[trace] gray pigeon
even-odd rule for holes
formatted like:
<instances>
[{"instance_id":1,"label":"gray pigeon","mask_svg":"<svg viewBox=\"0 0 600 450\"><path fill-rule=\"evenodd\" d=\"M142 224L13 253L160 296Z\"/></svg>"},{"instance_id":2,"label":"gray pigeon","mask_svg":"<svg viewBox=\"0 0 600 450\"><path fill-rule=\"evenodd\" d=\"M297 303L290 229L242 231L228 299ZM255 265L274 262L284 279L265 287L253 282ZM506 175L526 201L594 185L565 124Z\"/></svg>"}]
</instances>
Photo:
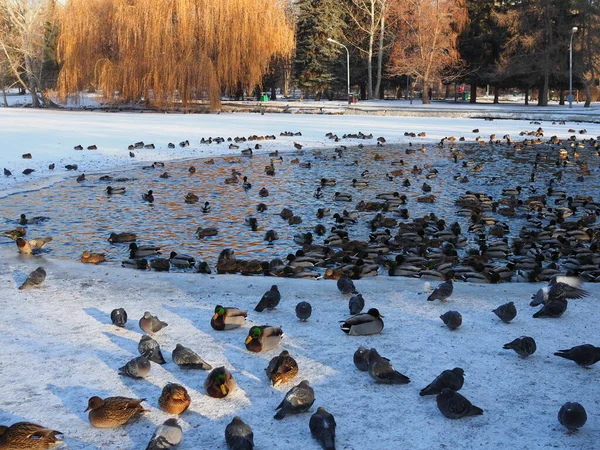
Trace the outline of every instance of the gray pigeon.
<instances>
[{"instance_id":1,"label":"gray pigeon","mask_svg":"<svg viewBox=\"0 0 600 450\"><path fill-rule=\"evenodd\" d=\"M574 402L566 402L560 409L558 414L558 418L559 422L569 430L569 433L573 433L583 426L587 420L587 414L584 408L581 404Z\"/></svg>"},{"instance_id":2,"label":"gray pigeon","mask_svg":"<svg viewBox=\"0 0 600 450\"><path fill-rule=\"evenodd\" d=\"M453 283L452 279L448 279L448 280L441 284L431 293L427 299L429 301L433 301L439 298L443 302L452 295L453 291Z\"/></svg>"},{"instance_id":3,"label":"gray pigeon","mask_svg":"<svg viewBox=\"0 0 600 450\"><path fill-rule=\"evenodd\" d=\"M455 311L449 311L440 316L440 318L444 323L450 330L454 330L460 327L462 323L462 316L459 312Z\"/></svg>"},{"instance_id":4,"label":"gray pigeon","mask_svg":"<svg viewBox=\"0 0 600 450\"><path fill-rule=\"evenodd\" d=\"M509 323L515 318L517 314L517 310L513 301L507 303L500 306L492 311L505 323Z\"/></svg>"},{"instance_id":5,"label":"gray pigeon","mask_svg":"<svg viewBox=\"0 0 600 450\"><path fill-rule=\"evenodd\" d=\"M40 287L46 277L46 273L43 267L39 267L32 272L31 272L25 281L18 289L21 290L27 290L27 289Z\"/></svg>"},{"instance_id":6,"label":"gray pigeon","mask_svg":"<svg viewBox=\"0 0 600 450\"><path fill-rule=\"evenodd\" d=\"M469 400L460 394L448 388L444 388L440 394L438 394L436 399L438 408L444 416L450 419L458 419L463 417L479 415L483 414L483 409L471 404Z\"/></svg>"},{"instance_id":7,"label":"gray pigeon","mask_svg":"<svg viewBox=\"0 0 600 450\"><path fill-rule=\"evenodd\" d=\"M580 288L581 284L581 280L577 277L565 276L555 276L550 281L547 287L540 289L537 293L532 296L531 306L538 306L543 303L545 304L553 300L564 301L568 299L578 299L583 298L589 295L590 293Z\"/></svg>"},{"instance_id":8,"label":"gray pigeon","mask_svg":"<svg viewBox=\"0 0 600 450\"><path fill-rule=\"evenodd\" d=\"M165 364L166 362L161 352L158 342L153 339L147 335L143 335L138 345L138 350L141 356L145 357L149 360L156 363L161 364Z\"/></svg>"},{"instance_id":9,"label":"gray pigeon","mask_svg":"<svg viewBox=\"0 0 600 450\"><path fill-rule=\"evenodd\" d=\"M111 320L113 324L119 327L125 327L125 325L127 321L127 315L126 311L122 308L117 308L119 309L114 309L111 313Z\"/></svg>"},{"instance_id":10,"label":"gray pigeon","mask_svg":"<svg viewBox=\"0 0 600 450\"><path fill-rule=\"evenodd\" d=\"M600 347L596 347L590 344L584 344L564 350L560 350L553 355L555 355L572 361L583 367L587 367L597 363L600 359Z\"/></svg>"},{"instance_id":11,"label":"gray pigeon","mask_svg":"<svg viewBox=\"0 0 600 450\"><path fill-rule=\"evenodd\" d=\"M296 315L300 321L307 321L310 317L312 313L312 307L309 302L303 301L298 303L295 309Z\"/></svg>"},{"instance_id":12,"label":"gray pigeon","mask_svg":"<svg viewBox=\"0 0 600 450\"><path fill-rule=\"evenodd\" d=\"M280 293L278 289L277 285L273 285L270 290L265 293L255 308L255 311L260 312L264 311L266 309L274 309L279 304L281 297Z\"/></svg>"},{"instance_id":13,"label":"gray pigeon","mask_svg":"<svg viewBox=\"0 0 600 450\"><path fill-rule=\"evenodd\" d=\"M139 325L142 330L148 334L152 335L169 325L167 323L160 320L157 316L153 316L150 312L146 311L143 316L139 321Z\"/></svg>"},{"instance_id":14,"label":"gray pigeon","mask_svg":"<svg viewBox=\"0 0 600 450\"><path fill-rule=\"evenodd\" d=\"M192 350L178 343L172 353L172 359L175 364L182 368L198 369L205 370L211 370L212 366L206 362L196 353Z\"/></svg>"},{"instance_id":15,"label":"gray pigeon","mask_svg":"<svg viewBox=\"0 0 600 450\"><path fill-rule=\"evenodd\" d=\"M353 282L352 279L350 279L348 275L344 274L342 274L340 278L337 281L337 286L339 291L343 294L358 294L355 287Z\"/></svg>"},{"instance_id":16,"label":"gray pigeon","mask_svg":"<svg viewBox=\"0 0 600 450\"><path fill-rule=\"evenodd\" d=\"M393 367L388 359L381 357L375 349L370 349L368 356L368 369L370 376L374 379L376 383L385 384L407 384L410 382L410 378L396 371Z\"/></svg>"},{"instance_id":17,"label":"gray pigeon","mask_svg":"<svg viewBox=\"0 0 600 450\"><path fill-rule=\"evenodd\" d=\"M349 306L350 314L353 315L359 314L363 309L365 305L365 303L364 299L360 293L356 295L351 297L349 301Z\"/></svg>"},{"instance_id":18,"label":"gray pigeon","mask_svg":"<svg viewBox=\"0 0 600 450\"><path fill-rule=\"evenodd\" d=\"M275 419L280 420L284 418L288 414L298 414L306 411L311 407L315 400L314 391L308 381L304 380L287 392L283 400L277 407L279 410L274 417Z\"/></svg>"},{"instance_id":19,"label":"gray pigeon","mask_svg":"<svg viewBox=\"0 0 600 450\"><path fill-rule=\"evenodd\" d=\"M356 351L353 358L355 366L361 371L368 371L369 363L369 350L361 345Z\"/></svg>"},{"instance_id":20,"label":"gray pigeon","mask_svg":"<svg viewBox=\"0 0 600 450\"><path fill-rule=\"evenodd\" d=\"M122 375L137 379L146 377L150 371L151 367L151 363L147 358L143 356L139 356L130 360L125 366L119 368L119 375Z\"/></svg>"},{"instance_id":21,"label":"gray pigeon","mask_svg":"<svg viewBox=\"0 0 600 450\"><path fill-rule=\"evenodd\" d=\"M420 396L435 395L440 394L444 388L448 388L458 392L462 387L464 383L464 370L457 367L451 370L445 370L438 376L427 386L420 391Z\"/></svg>"},{"instance_id":22,"label":"gray pigeon","mask_svg":"<svg viewBox=\"0 0 600 450\"><path fill-rule=\"evenodd\" d=\"M252 450L254 447L253 437L253 432L250 426L243 421L240 417L236 416L226 427L225 432L225 439L230 450Z\"/></svg>"},{"instance_id":23,"label":"gray pigeon","mask_svg":"<svg viewBox=\"0 0 600 450\"><path fill-rule=\"evenodd\" d=\"M319 443L324 450L335 450L335 432L336 424L334 416L328 412L323 407L319 407L315 413L310 417L309 426L312 435Z\"/></svg>"},{"instance_id":24,"label":"gray pigeon","mask_svg":"<svg viewBox=\"0 0 600 450\"><path fill-rule=\"evenodd\" d=\"M549 300L547 303L543 304L542 308L533 315L533 318L541 318L545 317L558 318L562 316L566 310L568 305L567 300Z\"/></svg>"},{"instance_id":25,"label":"gray pigeon","mask_svg":"<svg viewBox=\"0 0 600 450\"><path fill-rule=\"evenodd\" d=\"M158 450L169 449L177 446L183 440L183 434L181 426L176 418L172 418L167 420L162 424L157 427L146 449L147 450Z\"/></svg>"},{"instance_id":26,"label":"gray pigeon","mask_svg":"<svg viewBox=\"0 0 600 450\"><path fill-rule=\"evenodd\" d=\"M515 351L520 357L525 358L533 354L537 349L535 340L531 337L526 336L522 336L508 343L503 346L504 349L511 349Z\"/></svg>"}]
</instances>

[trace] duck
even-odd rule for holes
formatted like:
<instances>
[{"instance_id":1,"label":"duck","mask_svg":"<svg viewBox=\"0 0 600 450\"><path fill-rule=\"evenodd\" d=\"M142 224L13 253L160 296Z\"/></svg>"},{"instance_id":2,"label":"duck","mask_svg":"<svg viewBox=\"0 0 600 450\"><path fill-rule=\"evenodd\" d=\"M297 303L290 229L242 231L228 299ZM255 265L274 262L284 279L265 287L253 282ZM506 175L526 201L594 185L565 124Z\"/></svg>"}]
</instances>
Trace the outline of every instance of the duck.
<instances>
[{"instance_id":1,"label":"duck","mask_svg":"<svg viewBox=\"0 0 600 450\"><path fill-rule=\"evenodd\" d=\"M38 216L30 218L27 218L25 214L21 214L18 222L20 225L24 225L39 224L46 221L47 220L49 220L49 217L43 216Z\"/></svg>"},{"instance_id":2,"label":"duck","mask_svg":"<svg viewBox=\"0 0 600 450\"><path fill-rule=\"evenodd\" d=\"M337 183L338 182L334 179L321 178L320 182L321 186L335 186Z\"/></svg>"},{"instance_id":3,"label":"duck","mask_svg":"<svg viewBox=\"0 0 600 450\"><path fill-rule=\"evenodd\" d=\"M265 371L267 378L271 381L273 386L288 382L294 378L298 373L298 365L295 359L291 357L288 351L284 350L277 356L271 359Z\"/></svg>"},{"instance_id":4,"label":"duck","mask_svg":"<svg viewBox=\"0 0 600 450\"><path fill-rule=\"evenodd\" d=\"M93 253L85 250L80 258L81 263L97 264L106 261L106 258L104 253Z\"/></svg>"},{"instance_id":5,"label":"duck","mask_svg":"<svg viewBox=\"0 0 600 450\"><path fill-rule=\"evenodd\" d=\"M139 246L135 243L131 243L129 246L130 254L130 259L144 258L145 257L160 254L160 247L151 245L145 245Z\"/></svg>"},{"instance_id":6,"label":"duck","mask_svg":"<svg viewBox=\"0 0 600 450\"><path fill-rule=\"evenodd\" d=\"M230 330L241 327L245 323L247 316L247 311L242 310L234 307L224 307L220 305L216 305L210 324L213 329L219 331Z\"/></svg>"},{"instance_id":7,"label":"duck","mask_svg":"<svg viewBox=\"0 0 600 450\"><path fill-rule=\"evenodd\" d=\"M252 186L250 182L248 182L247 177L248 176L244 176L242 185L243 189L247 191L247 190L251 189Z\"/></svg>"},{"instance_id":8,"label":"duck","mask_svg":"<svg viewBox=\"0 0 600 450\"><path fill-rule=\"evenodd\" d=\"M195 263L195 258L192 256L181 254L179 254L174 251L170 253L169 259L170 263L176 268L185 269L193 267Z\"/></svg>"},{"instance_id":9,"label":"duck","mask_svg":"<svg viewBox=\"0 0 600 450\"><path fill-rule=\"evenodd\" d=\"M274 241L279 239L279 235L278 235L277 231L270 229L272 230L269 230L265 233L264 240L270 243L271 243Z\"/></svg>"},{"instance_id":10,"label":"duck","mask_svg":"<svg viewBox=\"0 0 600 450\"><path fill-rule=\"evenodd\" d=\"M42 450L50 448L62 440L56 437L64 433L50 429L34 423L28 422L17 422L10 426L0 426L0 449L27 450Z\"/></svg>"},{"instance_id":11,"label":"duck","mask_svg":"<svg viewBox=\"0 0 600 450\"><path fill-rule=\"evenodd\" d=\"M346 194L338 192L337 191L334 195L334 201L343 201L348 202L352 201L352 197L350 194Z\"/></svg>"},{"instance_id":12,"label":"duck","mask_svg":"<svg viewBox=\"0 0 600 450\"><path fill-rule=\"evenodd\" d=\"M259 192L259 196L264 198L269 196L269 194L268 190L264 187L262 188L261 188Z\"/></svg>"},{"instance_id":13,"label":"duck","mask_svg":"<svg viewBox=\"0 0 600 450\"><path fill-rule=\"evenodd\" d=\"M222 366L216 368L209 373L204 383L204 388L208 396L215 398L225 398L236 389L237 383L229 370Z\"/></svg>"},{"instance_id":14,"label":"duck","mask_svg":"<svg viewBox=\"0 0 600 450\"><path fill-rule=\"evenodd\" d=\"M160 409L170 414L181 414L187 410L191 403L191 398L184 386L174 383L167 383L163 389L158 401Z\"/></svg>"},{"instance_id":15,"label":"duck","mask_svg":"<svg viewBox=\"0 0 600 450\"><path fill-rule=\"evenodd\" d=\"M204 228L202 227L198 227L195 233L199 240L205 237L216 236L218 233L218 229L213 227Z\"/></svg>"},{"instance_id":16,"label":"duck","mask_svg":"<svg viewBox=\"0 0 600 450\"><path fill-rule=\"evenodd\" d=\"M104 399L94 396L89 399L87 408L84 412L90 411L88 417L90 422L94 427L101 428L115 428L123 425L137 418L142 414L149 411L144 409L140 404L147 399L139 399L123 397L108 397Z\"/></svg>"},{"instance_id":17,"label":"duck","mask_svg":"<svg viewBox=\"0 0 600 450\"><path fill-rule=\"evenodd\" d=\"M201 209L202 213L210 213L212 208L210 204L210 202L206 201Z\"/></svg>"},{"instance_id":18,"label":"duck","mask_svg":"<svg viewBox=\"0 0 600 450\"><path fill-rule=\"evenodd\" d=\"M260 213L264 212L268 209L267 205L263 203L259 203L256 207L257 212L261 212Z\"/></svg>"},{"instance_id":19,"label":"duck","mask_svg":"<svg viewBox=\"0 0 600 450\"><path fill-rule=\"evenodd\" d=\"M143 194L142 195L142 199L147 202L152 203L154 202L153 190L148 190L148 192Z\"/></svg>"},{"instance_id":20,"label":"duck","mask_svg":"<svg viewBox=\"0 0 600 450\"><path fill-rule=\"evenodd\" d=\"M150 267L147 259L127 259L122 261L122 267L140 270L146 270Z\"/></svg>"},{"instance_id":21,"label":"duck","mask_svg":"<svg viewBox=\"0 0 600 450\"><path fill-rule=\"evenodd\" d=\"M193 192L189 192L185 195L184 201L188 204L194 204L198 202L199 201L199 197L195 194Z\"/></svg>"},{"instance_id":22,"label":"duck","mask_svg":"<svg viewBox=\"0 0 600 450\"><path fill-rule=\"evenodd\" d=\"M137 239L137 235L134 233L123 232L119 233L113 233L115 232L111 233L108 239L109 243L118 243L135 242Z\"/></svg>"},{"instance_id":23,"label":"duck","mask_svg":"<svg viewBox=\"0 0 600 450\"><path fill-rule=\"evenodd\" d=\"M343 321L342 320L341 328L343 332L351 336L379 334L384 329L383 317L376 308L371 308L365 313L355 315Z\"/></svg>"},{"instance_id":24,"label":"duck","mask_svg":"<svg viewBox=\"0 0 600 450\"><path fill-rule=\"evenodd\" d=\"M324 194L321 188L322 187L317 187L317 188L313 196L315 197L313 198L319 199L323 198Z\"/></svg>"},{"instance_id":25,"label":"duck","mask_svg":"<svg viewBox=\"0 0 600 450\"><path fill-rule=\"evenodd\" d=\"M17 246L19 253L24 254L37 254L41 252L46 243L50 242L54 239L51 237L37 238L28 240L22 237L17 237L15 242Z\"/></svg>"},{"instance_id":26,"label":"duck","mask_svg":"<svg viewBox=\"0 0 600 450\"><path fill-rule=\"evenodd\" d=\"M364 187L369 186L369 182L367 181L358 181L357 179L353 179L352 182L352 186L355 187Z\"/></svg>"},{"instance_id":27,"label":"duck","mask_svg":"<svg viewBox=\"0 0 600 450\"><path fill-rule=\"evenodd\" d=\"M106 189L106 191L107 195L124 194L125 194L126 189L125 187L121 187L113 188L112 186L108 186Z\"/></svg>"},{"instance_id":28,"label":"duck","mask_svg":"<svg viewBox=\"0 0 600 450\"><path fill-rule=\"evenodd\" d=\"M252 352L259 352L268 351L273 349L280 345L283 335L281 327L266 325L254 326L250 329L247 337L245 343L247 349Z\"/></svg>"}]
</instances>

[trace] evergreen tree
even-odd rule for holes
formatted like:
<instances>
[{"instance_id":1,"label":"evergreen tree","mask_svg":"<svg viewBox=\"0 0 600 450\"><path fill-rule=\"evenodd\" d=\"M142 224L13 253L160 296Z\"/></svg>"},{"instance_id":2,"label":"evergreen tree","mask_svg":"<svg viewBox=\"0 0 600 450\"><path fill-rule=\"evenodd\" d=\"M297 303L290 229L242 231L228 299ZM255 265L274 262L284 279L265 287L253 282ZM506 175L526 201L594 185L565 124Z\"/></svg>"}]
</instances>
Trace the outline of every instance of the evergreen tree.
<instances>
[{"instance_id":1,"label":"evergreen tree","mask_svg":"<svg viewBox=\"0 0 600 450\"><path fill-rule=\"evenodd\" d=\"M346 60L346 54L344 49L337 45L326 40L330 38L342 42L342 32L344 24L340 7L334 0L301 0L296 3L297 12L296 47L296 55L294 61L294 69L295 77L300 88L306 93L314 92L315 100L319 100L325 89L330 88L334 81L334 66Z\"/></svg>"}]
</instances>

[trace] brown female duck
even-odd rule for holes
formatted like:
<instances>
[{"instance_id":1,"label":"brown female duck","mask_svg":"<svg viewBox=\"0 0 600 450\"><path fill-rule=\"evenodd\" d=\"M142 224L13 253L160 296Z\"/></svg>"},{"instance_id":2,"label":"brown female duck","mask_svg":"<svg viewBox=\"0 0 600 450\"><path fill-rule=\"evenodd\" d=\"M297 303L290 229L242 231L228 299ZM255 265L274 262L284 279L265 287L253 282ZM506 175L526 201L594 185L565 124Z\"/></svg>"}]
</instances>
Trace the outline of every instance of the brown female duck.
<instances>
[{"instance_id":1,"label":"brown female duck","mask_svg":"<svg viewBox=\"0 0 600 450\"><path fill-rule=\"evenodd\" d=\"M148 411L141 406L141 402L146 400L123 397L108 397L104 399L94 396L89 399L88 403L88 407L84 412L90 411L89 416L89 420L92 425L99 428L114 428L125 424L131 420L136 418Z\"/></svg>"},{"instance_id":2,"label":"brown female duck","mask_svg":"<svg viewBox=\"0 0 600 450\"><path fill-rule=\"evenodd\" d=\"M0 449L5 450L44 450L49 448L61 441L55 436L63 433L29 422L19 422L9 426L0 426Z\"/></svg>"},{"instance_id":3,"label":"brown female duck","mask_svg":"<svg viewBox=\"0 0 600 450\"><path fill-rule=\"evenodd\" d=\"M181 414L186 411L191 403L191 399L185 387L175 383L168 383L163 389L158 401L159 407L164 411L171 414Z\"/></svg>"},{"instance_id":4,"label":"brown female duck","mask_svg":"<svg viewBox=\"0 0 600 450\"><path fill-rule=\"evenodd\" d=\"M288 382L296 376L298 372L298 366L296 360L292 357L290 355L288 351L284 350L278 356L271 359L267 368L265 368L265 373L274 386L279 384Z\"/></svg>"}]
</instances>

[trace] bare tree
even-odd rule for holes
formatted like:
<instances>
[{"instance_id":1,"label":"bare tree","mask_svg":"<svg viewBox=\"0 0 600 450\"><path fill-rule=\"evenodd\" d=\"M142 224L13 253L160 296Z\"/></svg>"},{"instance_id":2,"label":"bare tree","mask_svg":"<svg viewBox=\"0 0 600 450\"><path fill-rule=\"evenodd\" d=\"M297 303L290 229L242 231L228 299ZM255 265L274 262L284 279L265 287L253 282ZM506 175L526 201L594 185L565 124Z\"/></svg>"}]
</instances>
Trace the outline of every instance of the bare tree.
<instances>
[{"instance_id":1,"label":"bare tree","mask_svg":"<svg viewBox=\"0 0 600 450\"><path fill-rule=\"evenodd\" d=\"M391 13L400 21L401 36L396 40L389 65L388 70L391 75L406 75L421 81L423 86L423 103L430 103L428 92L433 79L439 78L444 69L456 63L460 58L457 48L458 37L465 26L468 18L464 0L407 0L393 4Z\"/></svg>"},{"instance_id":2,"label":"bare tree","mask_svg":"<svg viewBox=\"0 0 600 450\"><path fill-rule=\"evenodd\" d=\"M51 19L54 9L54 2L50 0L0 0L0 48L3 58L11 73L22 87L31 93L33 107L39 107L43 103L48 105L52 103L44 90L43 81L43 72L46 55L46 36L47 24Z\"/></svg>"},{"instance_id":3,"label":"bare tree","mask_svg":"<svg viewBox=\"0 0 600 450\"><path fill-rule=\"evenodd\" d=\"M579 48L581 56L581 67L578 71L574 66L574 72L578 73L584 85L585 89L586 100L584 106L589 107L592 101L591 87L596 79L600 66L600 56L597 51L600 44L600 5L597 0L579 0L576 5L580 12L580 30L578 30L578 38L574 43L574 49Z\"/></svg>"}]
</instances>

